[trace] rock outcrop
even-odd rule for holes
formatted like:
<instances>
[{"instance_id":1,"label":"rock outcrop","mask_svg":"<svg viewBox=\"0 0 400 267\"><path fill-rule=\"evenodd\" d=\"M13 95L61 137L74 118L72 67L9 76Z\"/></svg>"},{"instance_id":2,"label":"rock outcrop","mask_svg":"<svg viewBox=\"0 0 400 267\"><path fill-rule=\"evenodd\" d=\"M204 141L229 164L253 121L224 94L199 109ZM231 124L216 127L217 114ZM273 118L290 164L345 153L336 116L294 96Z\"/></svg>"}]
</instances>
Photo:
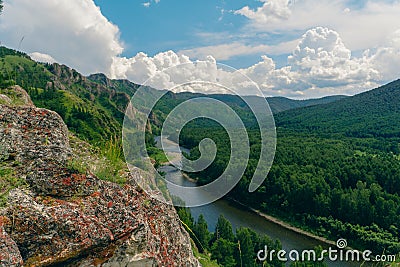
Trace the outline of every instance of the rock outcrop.
<instances>
[{"instance_id":1,"label":"rock outcrop","mask_svg":"<svg viewBox=\"0 0 400 267\"><path fill-rule=\"evenodd\" d=\"M126 173L126 184L122 186L111 182L100 180L91 172L81 173L68 166L72 153L69 143L67 128L59 115L51 111L34 107L27 101L23 106L17 106L9 104L0 106L0 161L13 163L16 175L25 179L28 187L12 189L9 194L7 206L0 210L0 266L47 266L51 265L80 266L200 266L192 254L189 236L183 228L173 207L150 198L137 186L134 178L141 173Z\"/></svg>"}]
</instances>

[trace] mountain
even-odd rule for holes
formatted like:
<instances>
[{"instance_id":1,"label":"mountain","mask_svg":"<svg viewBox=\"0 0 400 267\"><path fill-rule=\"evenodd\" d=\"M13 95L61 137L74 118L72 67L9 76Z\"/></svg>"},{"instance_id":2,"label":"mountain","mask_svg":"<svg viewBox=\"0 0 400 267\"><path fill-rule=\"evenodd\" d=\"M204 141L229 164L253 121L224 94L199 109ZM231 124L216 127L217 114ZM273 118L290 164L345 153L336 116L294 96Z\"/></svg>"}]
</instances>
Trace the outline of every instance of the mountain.
<instances>
[{"instance_id":1,"label":"mountain","mask_svg":"<svg viewBox=\"0 0 400 267\"><path fill-rule=\"evenodd\" d=\"M132 84L125 86L123 82L115 81L115 88L103 83L90 80L76 71L64 65L54 64L44 64L38 63L30 59L26 54L9 49L4 47L0 47L0 87L5 88L11 85L17 84L26 89L36 106L49 109L57 112L63 119L69 128L80 137L93 143L100 142L104 142L114 136L119 136L125 109L131 97L125 92L130 92Z\"/></svg>"},{"instance_id":2,"label":"mountain","mask_svg":"<svg viewBox=\"0 0 400 267\"><path fill-rule=\"evenodd\" d=\"M290 110L280 113L276 117L276 126L302 132L310 132L334 134L337 133L355 137L400 137L400 80L396 80L388 84L372 90L350 97L345 98L331 103L308 107Z\"/></svg>"},{"instance_id":3,"label":"mountain","mask_svg":"<svg viewBox=\"0 0 400 267\"><path fill-rule=\"evenodd\" d=\"M56 111L63 118L70 130L81 138L93 143L104 142L114 136L120 136L120 131L124 116L125 109L131 97L140 86L127 80L119 79L109 79L103 74L94 74L87 77L64 65L56 64L44 64L33 61L28 55L5 47L0 47L0 87L17 84L26 89L36 106ZM160 101L151 115L152 122L158 125L174 107L188 99L207 96L220 100L232 107L242 118L247 126L255 123L248 108L240 97L231 95L210 95L187 93L176 93L168 92ZM335 101L345 96L333 96L319 99L305 100L293 100L281 97L267 98L273 113L278 113L285 110Z\"/></svg>"},{"instance_id":4,"label":"mountain","mask_svg":"<svg viewBox=\"0 0 400 267\"><path fill-rule=\"evenodd\" d=\"M316 105L329 103L337 101L349 97L344 95L337 95L333 96L329 96L315 99L299 100L290 99L285 97L266 97L267 101L273 113L276 114L287 110ZM171 93L170 97L177 102L182 102L186 100L198 97L208 97L219 100L225 103L234 108L240 109L249 110L241 97L235 95L219 94L214 94L206 95L198 93L193 93L186 92L182 93ZM242 97L246 99L246 96Z\"/></svg>"},{"instance_id":5,"label":"mountain","mask_svg":"<svg viewBox=\"0 0 400 267\"><path fill-rule=\"evenodd\" d=\"M332 96L329 96L320 98L303 100L295 100L283 97L268 97L267 100L273 113L276 114L287 110L299 108L304 107L317 105L321 104L325 104L337 101L348 97L349 96L341 95L336 95Z\"/></svg>"}]
</instances>

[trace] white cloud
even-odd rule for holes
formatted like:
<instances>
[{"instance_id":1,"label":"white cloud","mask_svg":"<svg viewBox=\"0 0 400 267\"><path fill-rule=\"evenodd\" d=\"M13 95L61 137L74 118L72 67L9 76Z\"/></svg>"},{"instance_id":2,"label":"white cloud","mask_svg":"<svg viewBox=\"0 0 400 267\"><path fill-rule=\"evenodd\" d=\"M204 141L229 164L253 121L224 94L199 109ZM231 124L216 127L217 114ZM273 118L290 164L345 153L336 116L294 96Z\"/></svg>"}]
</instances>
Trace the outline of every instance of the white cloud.
<instances>
[{"instance_id":1,"label":"white cloud","mask_svg":"<svg viewBox=\"0 0 400 267\"><path fill-rule=\"evenodd\" d=\"M259 63L240 71L258 83L266 95L279 95L305 98L333 94L352 94L372 88L378 84L391 79L398 78L400 66L400 31L396 31L400 26L391 31L392 35L381 39L380 45L358 57L353 56L347 40L329 27L313 27L304 34L300 40L272 46L266 45L247 45L239 42L217 46L211 46L178 52L169 51L151 57L142 52L131 58L121 57L123 46L119 39L119 29L105 18L92 0L76 0L72 1L56 0L6 0L4 13L0 18L1 43L14 48L25 35L21 50L28 51L35 60L51 62L55 59L84 73L103 72L114 78L127 78L136 83L142 83L156 74L162 72L150 85L160 88L171 88L184 82L200 80L228 85L236 88L241 87L242 94L251 94L252 85L236 72L221 67L215 59L222 60L240 55L265 54ZM354 10L345 11L339 0L328 4L333 14L346 13L364 22L372 14L364 14L365 19ZM278 12L279 6L271 6L277 1L264 1L264 5L269 4L274 11L274 19L280 18L290 24L293 16L302 17L302 10L292 10L291 15L287 17ZM292 51L286 67L277 68L274 61L266 55L285 53ZM199 88L181 87L174 89L178 91L196 89L207 93L216 92L217 88L208 85ZM375 10L375 14L382 14L389 4L378 7L368 3L363 10ZM276 30L285 26L273 21L265 27ZM302 26L309 25L317 15L312 12ZM315 2L315 8L321 12L322 6ZM190 58L201 58L205 61L195 61ZM301 2L310 4L313 0L305 0ZM391 18L394 12L389 12L387 16ZM383 19L383 25L388 25L387 21ZM183 68L175 67L185 63ZM377 31L372 27L372 34ZM324 12L317 20L321 20ZM382 32L388 31L385 27Z\"/></svg>"},{"instance_id":2,"label":"white cloud","mask_svg":"<svg viewBox=\"0 0 400 267\"><path fill-rule=\"evenodd\" d=\"M384 47L378 48L376 52L372 57L373 64L379 69L382 76L381 79L384 81L389 81L400 78L400 29L391 34L388 40L388 45Z\"/></svg>"},{"instance_id":3,"label":"white cloud","mask_svg":"<svg viewBox=\"0 0 400 267\"><path fill-rule=\"evenodd\" d=\"M159 0L153 0L151 1L150 1L142 3L142 6L146 7L144 8L149 8L151 5L153 1L156 5L157 4L161 1Z\"/></svg>"},{"instance_id":4,"label":"white cloud","mask_svg":"<svg viewBox=\"0 0 400 267\"><path fill-rule=\"evenodd\" d=\"M340 33L344 41L350 50L364 50L370 48L375 48L384 45L383 41L391 33L400 28L400 21L398 17L400 13L400 1L387 1L381 0L369 1L365 1L363 6L359 8L349 8L347 0L307 0L297 1L292 4L287 4L287 1L272 0L267 2L263 1L263 5L254 12L249 7L245 7L235 12L235 14L242 15L250 19L247 27L247 31L264 32L276 32L284 34L296 31L300 31L304 32L309 29L321 26L327 27L335 30ZM280 8L266 8L276 2L280 2ZM276 9L281 10L289 10L277 14L286 14L281 16L276 15ZM246 13L242 10L250 10Z\"/></svg>"},{"instance_id":5,"label":"white cloud","mask_svg":"<svg viewBox=\"0 0 400 267\"><path fill-rule=\"evenodd\" d=\"M72 1L58 0L6 0L3 14L0 17L0 30L1 42L5 45L11 47L16 47L23 36L25 37L21 45L21 49L30 53L36 52L41 53L45 53L54 57L60 62L73 67L86 74L97 72L108 72L109 68L112 63L114 57L120 54L123 50L119 37L119 32L118 28L106 19L102 14L99 8L94 4L93 0L76 0Z\"/></svg>"},{"instance_id":6,"label":"white cloud","mask_svg":"<svg viewBox=\"0 0 400 267\"><path fill-rule=\"evenodd\" d=\"M274 61L267 56L263 56L260 62L248 68L239 70L257 83L266 95L281 95L299 97L310 97L333 94L353 94L373 87L380 78L380 74L377 70L372 57L366 54L358 58L352 57L351 52L345 45L337 32L324 27L318 27L306 32L288 59L288 66L281 68L276 68ZM147 79L158 73L163 72L162 76L158 75L156 80L151 81L149 85L159 88L171 88L184 82L198 80L218 83L222 82L245 94L249 93L245 81L238 73L226 70L217 65L215 58L209 56L203 61L193 61L185 55L177 55L173 50L150 57L141 53L130 59L120 59L114 62L113 69L113 76L131 79L135 82L142 83ZM210 93L210 89L206 86L199 89ZM170 68L180 64L187 64L182 68ZM180 87L177 91L193 89L186 87Z\"/></svg>"},{"instance_id":7,"label":"white cloud","mask_svg":"<svg viewBox=\"0 0 400 267\"><path fill-rule=\"evenodd\" d=\"M234 14L237 14L245 16L250 19L258 22L259 23L273 23L288 19L292 11L289 8L289 0L259 0L264 3L261 7L257 8L255 11L250 8L246 6L241 9L234 12Z\"/></svg>"},{"instance_id":8,"label":"white cloud","mask_svg":"<svg viewBox=\"0 0 400 267\"><path fill-rule=\"evenodd\" d=\"M357 58L351 58L351 52L344 44L338 33L326 28L318 27L307 32L293 53L288 59L291 71L301 73L304 80L307 80L311 86L322 87L339 86L348 85L356 83L361 85L363 81L367 81L378 80L379 76L378 71L373 68L369 58L365 57Z\"/></svg>"},{"instance_id":9,"label":"white cloud","mask_svg":"<svg viewBox=\"0 0 400 267\"><path fill-rule=\"evenodd\" d=\"M34 60L38 62L46 63L50 63L51 64L57 62L54 58L47 54L40 53L38 52L33 52L35 53L30 53L29 56Z\"/></svg>"},{"instance_id":10,"label":"white cloud","mask_svg":"<svg viewBox=\"0 0 400 267\"><path fill-rule=\"evenodd\" d=\"M212 55L215 59L220 60L228 60L236 56L241 56L259 54L279 55L284 54L290 53L296 46L299 40L292 40L294 41L284 42L277 45L249 45L243 44L239 42L235 42L227 44L223 44L210 46L200 47L192 49L183 50L179 51L180 54L184 54L192 58L203 59L207 57L208 55Z\"/></svg>"}]
</instances>

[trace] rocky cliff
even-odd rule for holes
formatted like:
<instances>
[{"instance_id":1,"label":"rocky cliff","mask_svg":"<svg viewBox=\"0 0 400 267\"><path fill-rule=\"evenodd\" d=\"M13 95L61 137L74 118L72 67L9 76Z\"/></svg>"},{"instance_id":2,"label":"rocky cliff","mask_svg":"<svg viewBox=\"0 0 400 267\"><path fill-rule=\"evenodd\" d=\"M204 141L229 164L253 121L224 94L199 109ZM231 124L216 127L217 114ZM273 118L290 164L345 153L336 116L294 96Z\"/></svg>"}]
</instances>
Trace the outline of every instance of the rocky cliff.
<instances>
[{"instance_id":1,"label":"rocky cliff","mask_svg":"<svg viewBox=\"0 0 400 267\"><path fill-rule=\"evenodd\" d=\"M126 172L121 174L126 182L122 185L98 179L91 171L81 172L71 166L71 161L79 148L71 147L68 129L58 114L48 110L34 107L27 94L19 86L0 92L0 155L1 181L0 194L8 196L6 203L0 209L0 266L53 266L57 265L72 266L200 266L192 253L189 236L183 228L173 207L164 204L150 198L137 186L134 179L140 172L132 173Z\"/></svg>"}]
</instances>

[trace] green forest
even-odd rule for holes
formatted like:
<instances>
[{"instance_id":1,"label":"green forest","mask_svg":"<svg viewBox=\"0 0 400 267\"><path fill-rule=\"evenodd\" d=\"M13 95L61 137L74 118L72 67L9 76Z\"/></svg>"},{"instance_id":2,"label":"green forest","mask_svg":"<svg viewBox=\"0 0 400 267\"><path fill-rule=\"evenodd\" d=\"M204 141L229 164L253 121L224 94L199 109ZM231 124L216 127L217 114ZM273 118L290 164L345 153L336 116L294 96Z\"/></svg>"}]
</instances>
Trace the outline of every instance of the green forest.
<instances>
[{"instance_id":1,"label":"green forest","mask_svg":"<svg viewBox=\"0 0 400 267\"><path fill-rule=\"evenodd\" d=\"M280 261L275 256L271 261L269 258L264 261L260 261L257 257L258 252L266 246L270 252L271 250L280 251L282 247L279 240L273 240L267 236L258 234L249 228L243 227L238 228L234 233L230 222L221 215L218 219L214 232L209 232L206 220L201 214L195 222L188 208L177 207L177 211L179 216L195 243L200 252L211 255L211 260L218 263L220 266L229 267L239 267L243 266L248 267L262 266L277 267L282 267L286 264ZM327 265L323 262L297 261L291 263L290 267L300 267L302 266L323 267ZM314 249L317 253L322 250L321 246ZM207 262L202 265L206 266Z\"/></svg>"},{"instance_id":2,"label":"green forest","mask_svg":"<svg viewBox=\"0 0 400 267\"><path fill-rule=\"evenodd\" d=\"M272 214L308 231L335 240L339 237L344 237L351 241L351 246L361 249L371 249L376 253L388 252L396 254L400 252L400 195L400 160L399 151L400 117L398 105L400 94L400 82L396 81L380 88L336 102L286 111L275 116L277 126L277 148L274 163L263 185L254 193L250 194L247 189L258 162L260 150L260 132L249 127L248 131L251 147L250 160L243 178L229 196L261 211ZM212 181L222 173L230 158L230 146L228 134L214 122L191 122L182 130L180 138L181 145L191 149L191 160L201 156L197 146L203 138L212 138L218 146L217 158L206 170L196 173L193 177L198 179L198 184L206 184Z\"/></svg>"},{"instance_id":3,"label":"green forest","mask_svg":"<svg viewBox=\"0 0 400 267\"><path fill-rule=\"evenodd\" d=\"M229 196L257 209L277 216L295 225L317 234L334 240L341 236L351 240L351 246L362 249L370 248L379 253L386 251L397 254L400 250L399 235L399 216L400 162L398 156L392 152L385 152L392 146L389 142L352 138L324 138L281 131L278 136L278 144L274 163L264 184L254 193L248 193L248 187L254 171L258 163L259 145L256 141L259 133L250 131L251 156L244 176ZM185 128L181 134L182 145L190 145L198 143L203 137L212 137L219 149L215 161L205 170L195 174L199 184L207 184L220 175L230 157L230 152L225 131L220 129L210 130L211 129ZM191 159L197 159L201 153L195 146L191 151Z\"/></svg>"}]
</instances>

